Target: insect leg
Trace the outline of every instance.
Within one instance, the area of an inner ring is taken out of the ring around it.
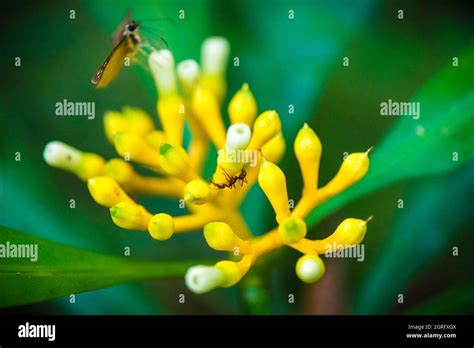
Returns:
[[[138,65],[145,70],[145,71],[150,72],[150,71],[149,67],[147,63],[147,58],[148,54],[140,45],[138,48],[137,54],[138,53],[136,56],[132,57],[132,61]]]
[[[230,182],[232,180],[232,176],[222,167],[220,166],[221,169],[224,174],[224,175],[226,179],[226,180]]]
[[[168,47],[168,44],[165,38],[159,33],[158,33],[150,28],[141,27],[143,31],[147,32],[148,34],[146,35],[152,35],[160,41],[162,42],[160,43],[156,40],[152,40],[155,41],[157,44],[158,42],[158,47],[162,48],[163,47],[161,43],[165,44],[164,45],[164,47]]]

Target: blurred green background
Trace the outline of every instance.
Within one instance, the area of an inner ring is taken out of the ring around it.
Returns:
[[[1,137],[0,223],[47,239],[121,257],[125,246],[131,248],[133,258],[164,260],[225,257],[207,248],[201,233],[176,237],[165,243],[154,241],[147,234],[123,231],[110,222],[109,212],[93,202],[85,186],[73,176],[47,166],[42,159],[43,146],[50,140],[60,140],[86,151],[96,152],[107,158],[115,157],[114,151],[103,135],[102,114],[108,109],[120,109],[124,105],[139,106],[155,116],[156,93],[151,76],[139,66],[124,69],[106,90],[96,90],[89,80],[110,49],[110,36],[129,8],[138,21],[145,18],[173,18],[176,23],[154,22],[149,27],[161,30],[177,62],[190,58],[199,59],[201,42],[210,35],[222,35],[230,40],[232,57],[240,57],[240,67],[228,66],[228,98],[247,81],[257,100],[259,110],[276,109],[281,117],[288,150],[282,164],[287,177],[289,196],[298,200],[301,187],[299,170],[292,151],[292,143],[298,129],[306,122],[315,129],[323,145],[320,180],[324,184],[336,173],[344,152],[358,152],[378,143],[398,119],[379,116],[379,103],[388,99],[406,101],[432,76],[471,46],[474,38],[473,7],[469,2],[431,1],[203,1],[116,1],[20,1],[2,4],[2,20],[11,31],[2,38],[2,76],[4,81],[0,101],[0,111],[3,133]],[[200,296],[189,293],[182,280],[160,280],[124,285],[78,295],[74,305],[66,298],[5,310],[14,313],[127,314],[216,314],[269,313],[279,314],[414,313],[474,313],[473,227],[474,165],[470,163],[449,173],[396,184],[354,202],[333,214],[310,232],[312,237],[328,235],[344,218],[375,216],[365,239],[365,260],[327,260],[327,274],[316,285],[303,285],[293,273],[298,254],[287,250],[252,272],[240,287],[219,290]],[[254,187],[242,208],[245,216],[254,233],[262,234],[274,224],[271,207],[259,188]],[[96,118],[55,116],[55,103],[63,100],[96,102]],[[171,200],[147,198],[141,201],[152,212],[179,213],[178,202]],[[186,294],[186,305],[180,304],[176,296],[181,293]],[[454,245],[460,248],[459,257],[451,256]],[[342,66],[342,57],[350,57],[350,66]],[[177,18],[180,9],[185,9],[185,21]],[[21,57],[21,67],[14,67],[14,57]],[[69,209],[69,199],[76,199],[76,209]],[[404,20],[397,19],[398,9],[404,9]],[[69,10],[76,10],[76,20],[69,19]],[[397,303],[397,294],[404,294],[404,304]],[[404,209],[397,209],[398,199],[404,199]],[[288,303],[288,294],[295,294],[295,303]],[[294,105],[295,114],[288,114],[288,104]],[[295,20],[287,19],[290,8],[295,14]],[[21,162],[14,161],[16,151],[21,153]]]

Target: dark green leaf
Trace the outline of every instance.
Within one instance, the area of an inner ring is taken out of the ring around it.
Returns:
[[[426,301],[420,305],[410,310],[408,313],[418,315],[440,315],[453,314],[457,315],[464,314],[472,314],[474,307],[474,282],[471,281],[446,291]]]
[[[474,66],[474,45],[460,60],[460,67],[454,67],[450,65],[423,86],[413,99],[421,105],[421,117],[416,120],[404,115],[379,146],[377,144],[371,158],[371,163],[368,175],[357,184],[318,207],[307,217],[308,224],[312,226],[316,224],[331,213],[350,202],[398,181],[428,175],[441,174],[457,168],[471,161],[474,157],[474,90],[473,86]]]
[[[68,246],[49,241],[1,226],[0,231],[0,245],[14,247],[20,245],[37,245],[37,261],[33,261],[29,258],[6,257],[1,259],[0,268],[0,282],[1,286],[0,299],[0,307],[4,307],[39,302],[67,295],[109,287],[118,284],[148,279],[161,279],[182,277],[190,266],[203,262],[193,261],[181,261],[177,262],[167,261],[153,262],[139,261],[128,258],[113,257]]]
[[[472,197],[474,197],[474,163],[469,166],[439,179],[431,179],[415,183],[410,192],[404,199],[404,205],[384,244],[363,280],[354,300],[354,312],[367,314],[372,313],[383,313],[396,303],[397,294],[403,293],[421,271],[432,263],[443,253],[448,253],[452,256],[452,242],[464,229],[465,224],[473,223],[472,215]],[[449,272],[449,268],[440,271]]]

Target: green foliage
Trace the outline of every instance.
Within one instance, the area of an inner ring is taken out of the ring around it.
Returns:
[[[3,258],[0,264],[0,282],[2,289],[0,293],[0,307],[26,304],[49,300],[57,297],[89,291],[138,280],[155,279],[182,278],[189,267],[197,263],[204,263],[199,261],[168,261],[152,262],[138,261],[124,257],[112,257],[52,242],[4,227],[0,226],[0,244],[8,245],[18,245],[22,244],[37,245],[38,257],[36,263],[27,258]]]
[[[444,315],[448,314],[455,315],[459,315],[463,314],[468,315],[474,311],[474,282],[470,281],[454,287],[442,293],[427,300],[418,306],[409,310],[407,314],[422,315]]]
[[[460,60],[465,63],[458,67],[449,66],[423,86],[412,100],[421,104],[421,116],[418,120],[414,120],[410,117],[405,117],[396,124],[380,145],[376,145],[368,174],[357,184],[318,207],[306,218],[307,222],[311,227],[339,208],[354,200],[399,181],[427,175],[441,174],[459,167],[474,159],[474,90],[472,84],[472,76],[474,76],[474,45]]]
[[[474,194],[474,163],[460,170],[445,176],[441,180],[435,179],[427,179],[415,183],[404,200],[404,208],[400,210],[398,218],[390,230],[389,234],[371,266],[372,266],[364,276],[354,300],[354,312],[361,314],[377,314],[384,313],[395,305],[397,294],[406,293],[407,288],[415,282],[415,276],[420,275],[422,270],[443,254],[456,259],[457,268],[461,263],[460,256],[453,256],[453,245],[458,248],[457,254],[467,252],[464,242],[454,243],[464,229],[465,224],[472,225],[474,221],[472,217],[472,198]],[[437,271],[448,277],[453,270],[446,264]]]

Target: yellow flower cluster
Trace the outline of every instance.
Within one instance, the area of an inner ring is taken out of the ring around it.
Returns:
[[[360,243],[365,236],[367,220],[345,219],[330,236],[322,240],[306,239],[307,229],[304,219],[313,208],[361,179],[367,172],[369,165],[368,151],[349,155],[343,162],[336,176],[323,187],[318,188],[319,165],[322,149],[321,142],[313,130],[306,124],[301,128],[294,142],[294,151],[300,166],[303,180],[302,197],[294,208],[290,210],[285,175],[276,164],[283,156],[286,148],[279,116],[275,110],[267,110],[258,115],[256,101],[248,85],[244,84],[231,100],[227,109],[231,125],[226,129],[221,112],[222,103],[226,93],[225,73],[229,52],[229,44],[223,37],[212,37],[202,44],[201,67],[195,60],[185,60],[176,66],[171,51],[163,50],[149,54],[148,63],[158,90],[157,113],[163,130],[156,129],[152,117],[141,109],[126,107],[121,111],[108,111],[103,118],[106,136],[120,157],[106,161],[98,155],[82,152],[59,141],[50,142],[44,149],[44,158],[49,165],[72,172],[85,182],[93,198],[100,205],[109,208],[112,221],[121,228],[148,232],[152,238],[163,241],[179,233],[203,230],[207,243],[212,249],[230,252],[234,261],[221,261],[212,266],[198,265],[190,268],[185,277],[186,285],[196,293],[203,293],[218,287],[228,287],[236,285],[262,255],[286,245],[305,254],[296,262],[296,273],[301,280],[308,283],[315,282],[323,276],[325,267],[319,255],[327,251],[328,246],[345,248]],[[278,226],[262,236],[254,237],[238,209],[249,190],[257,181],[274,209]],[[156,195],[182,199],[190,213],[175,217],[165,213],[152,213],[132,198],[141,195]],[[202,177],[202,168],[211,143],[219,150],[211,183]],[[145,176],[135,171],[132,163],[141,165],[156,173],[156,176]],[[190,126],[191,138],[186,150],[182,145],[185,122]]]

